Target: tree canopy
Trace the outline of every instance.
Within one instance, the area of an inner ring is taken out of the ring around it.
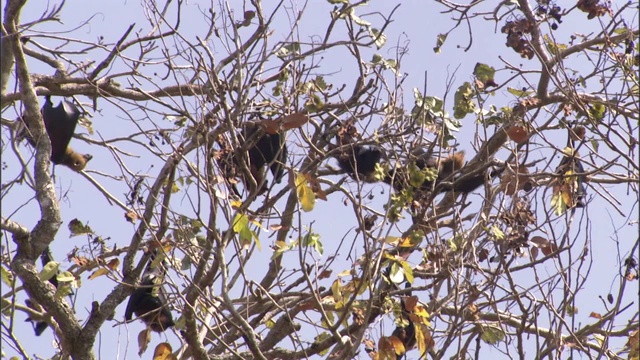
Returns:
[[[578,358],[639,359],[638,252],[640,54],[637,3],[584,0],[569,3],[551,0],[475,1],[465,4],[441,0],[420,4],[385,1],[285,1],[201,2],[171,1],[92,5],[73,0],[46,3],[6,0],[3,11],[1,70],[2,144],[2,358],[68,358],[239,359],[368,358],[377,359],[545,359]]]

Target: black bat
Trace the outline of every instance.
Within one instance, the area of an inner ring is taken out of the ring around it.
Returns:
[[[162,332],[173,326],[174,322],[170,311],[167,306],[167,302],[161,288],[165,276],[168,263],[163,259],[159,262],[154,260],[158,257],[157,249],[152,252],[150,261],[148,264],[142,277],[141,285],[130,296],[125,312],[125,318],[126,322],[131,322],[133,313],[139,318],[152,330],[156,332]]]
[[[87,162],[92,159],[92,155],[76,153],[69,145],[80,116],[80,111],[74,104],[68,101],[62,101],[54,108],[50,96],[46,96],[44,105],[41,111],[46,130],[51,142],[51,161],[55,164],[59,164],[67,166],[76,171],[83,170]]]
[[[162,332],[174,325],[172,315],[166,304],[166,300],[160,289],[162,278],[154,274],[150,274],[144,276],[140,287],[133,292],[130,297],[125,312],[125,318],[127,322],[131,321],[133,313],[155,332]]]
[[[241,133],[244,143],[251,142],[248,151],[249,169],[257,184],[263,183],[264,179],[264,167],[268,166],[276,182],[280,183],[284,175],[285,166],[288,154],[287,146],[284,140],[284,134],[280,132],[271,134],[264,131],[258,123],[254,122],[247,122],[244,127]],[[266,190],[266,185],[261,191]],[[247,180],[244,185],[248,185]]]
[[[366,182],[376,182],[372,178],[376,168],[376,165],[380,163],[383,155],[382,149],[377,146],[370,145],[366,146],[360,145],[350,144],[345,146],[348,150],[341,151],[337,157],[338,164],[342,171],[346,173],[356,180],[363,180]]]
[[[50,96],[46,96],[44,105],[41,111],[43,118],[46,130],[49,136],[51,143],[51,161],[55,164],[61,164],[66,156],[67,152],[67,148],[74,133],[80,114],[79,109],[72,103],[68,101],[61,101],[57,107],[53,107]]]

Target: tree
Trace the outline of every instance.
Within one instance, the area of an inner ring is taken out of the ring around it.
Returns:
[[[550,358],[638,358],[638,221],[638,125],[639,111],[637,6],[580,0],[571,8],[554,1],[459,4],[441,0],[427,5],[331,1],[324,4],[247,1],[241,4],[216,3],[210,8],[183,2],[127,4],[115,14],[93,9],[76,25],[84,10],[64,1],[43,11],[30,9],[24,0],[8,0],[4,9],[1,58],[3,153],[2,216],[2,336],[7,356],[52,355],[93,360],[99,352],[115,358],[115,331],[137,334],[140,354],[152,344],[155,358],[237,359],[296,359],[309,357],[394,359],[404,356],[418,358]],[[55,166],[55,177],[50,171],[52,115],[40,111],[45,95],[82,114],[70,145],[93,156],[84,171]],[[133,292],[147,294],[171,311],[175,324],[154,334],[139,322],[124,323],[123,311]],[[423,64],[405,75],[403,64],[426,42],[436,43],[433,51],[457,66],[460,54],[479,50],[485,60],[465,63],[452,73]],[[403,20],[402,10],[453,22],[411,46],[400,32],[415,25]],[[53,328],[56,350],[37,348],[25,319]],[[468,179],[481,179],[485,186],[461,192]],[[118,29],[130,16],[138,21]]]

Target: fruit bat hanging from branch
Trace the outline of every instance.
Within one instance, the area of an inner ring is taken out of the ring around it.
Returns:
[[[45,103],[41,110],[42,115],[46,131],[50,139],[51,145],[51,161],[55,164],[64,165],[76,171],[80,171],[84,169],[88,161],[92,159],[92,156],[88,154],[80,154],[74,151],[69,145],[77,124],[80,114],[79,109],[72,103],[68,101],[62,101],[54,108],[50,96],[45,96]],[[35,142],[32,137],[26,136],[29,142],[35,147]]]
[[[126,322],[131,322],[133,313],[140,319],[152,330],[156,332],[163,332],[175,324],[174,323],[171,312],[167,306],[167,302],[162,289],[162,285],[166,273],[167,263],[164,259],[157,261],[157,256],[165,256],[158,254],[158,250],[155,250],[145,271],[140,285],[130,296],[125,312],[125,318]]]
[[[80,111],[73,103],[66,101],[62,101],[54,108],[50,96],[46,96],[44,105],[42,109],[42,114],[46,130],[51,142],[52,153],[51,160],[54,164],[62,164],[76,171],[83,170],[87,162],[92,159],[92,156],[87,154],[83,155],[75,152],[72,148],[68,146],[73,135],[80,115]]]

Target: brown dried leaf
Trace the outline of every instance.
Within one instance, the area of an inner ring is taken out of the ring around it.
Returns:
[[[116,269],[120,263],[120,260],[117,258],[110,260],[108,264],[105,266],[111,270],[116,270]]]
[[[139,353],[137,354],[140,356],[145,352],[151,339],[151,330],[148,328],[141,331],[138,336]]]
[[[518,144],[522,144],[526,142],[529,136],[529,132],[527,130],[524,126],[514,126],[507,130],[507,134],[511,140],[517,143]]]
[[[125,219],[127,222],[134,223],[138,220],[139,217],[135,211],[129,211],[125,213]]]
[[[309,121],[309,119],[306,114],[300,113],[295,113],[288,115],[283,119],[282,120],[282,129],[285,130],[299,128],[305,124]]]
[[[589,316],[593,318],[600,319],[602,319],[602,315],[598,313],[594,312],[591,312]]]

